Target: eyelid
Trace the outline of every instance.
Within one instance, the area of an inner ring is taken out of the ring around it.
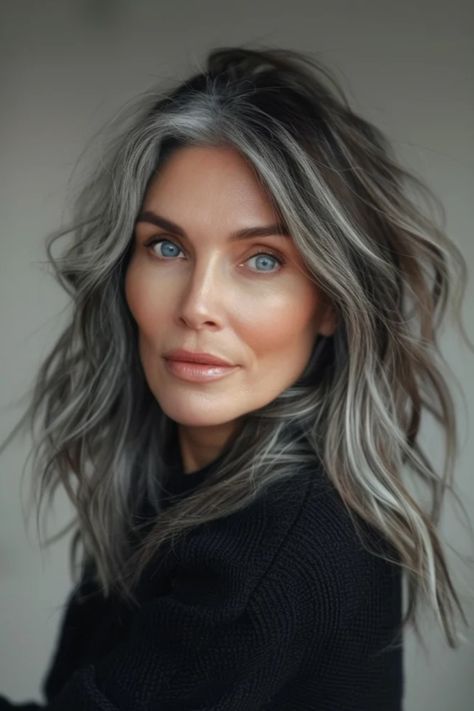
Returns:
[[[148,247],[159,241],[167,241],[176,242],[184,252],[186,249],[182,244],[179,237],[165,233],[163,234],[156,234],[151,237],[144,242],[144,246]],[[283,254],[276,248],[265,244],[255,244],[251,245],[257,248],[257,247],[283,260],[284,258]],[[258,237],[255,237],[255,241],[259,239]]]

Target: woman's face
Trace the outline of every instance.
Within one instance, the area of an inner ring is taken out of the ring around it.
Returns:
[[[127,303],[138,327],[140,357],[148,384],[164,412],[175,421],[212,441],[223,443],[246,414],[269,403],[299,378],[306,365],[318,333],[329,335],[334,329],[333,313],[315,284],[311,282],[292,238],[273,229],[267,236],[233,237],[239,231],[275,225],[278,219],[269,199],[246,160],[232,147],[192,147],[179,148],[168,160],[149,184],[135,228],[133,251],[126,275],[125,287]],[[212,354],[225,359],[234,366],[217,379],[190,380],[188,375],[171,370],[163,354],[178,348]]]

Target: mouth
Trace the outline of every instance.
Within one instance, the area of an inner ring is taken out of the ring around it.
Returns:
[[[180,379],[191,382],[208,382],[221,379],[237,370],[239,366],[204,363],[184,361],[164,358],[165,365],[167,369],[171,374]]]
[[[163,355],[164,357],[169,360],[184,362],[200,363],[201,364],[223,366],[233,366],[234,364],[222,357],[206,352],[195,352],[179,348],[169,351]]]

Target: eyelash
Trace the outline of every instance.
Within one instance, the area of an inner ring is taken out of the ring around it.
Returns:
[[[248,257],[248,259],[261,255],[270,256],[277,261],[281,268],[285,263],[285,260],[271,250],[267,248],[267,251],[256,252]],[[181,251],[184,251],[178,243],[171,239],[164,237],[156,238],[156,237],[147,241],[144,246],[150,249],[155,245],[161,242],[169,242],[178,246]],[[280,269],[276,270],[267,271],[252,270],[254,273],[267,274],[279,273]],[[172,261],[173,257],[165,258],[167,257],[161,257],[154,254],[153,257],[162,261]]]

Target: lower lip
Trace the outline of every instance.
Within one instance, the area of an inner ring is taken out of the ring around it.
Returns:
[[[222,378],[236,370],[239,366],[229,366],[211,365],[164,359],[167,369],[176,376],[184,380],[194,382],[204,382],[217,380]]]

